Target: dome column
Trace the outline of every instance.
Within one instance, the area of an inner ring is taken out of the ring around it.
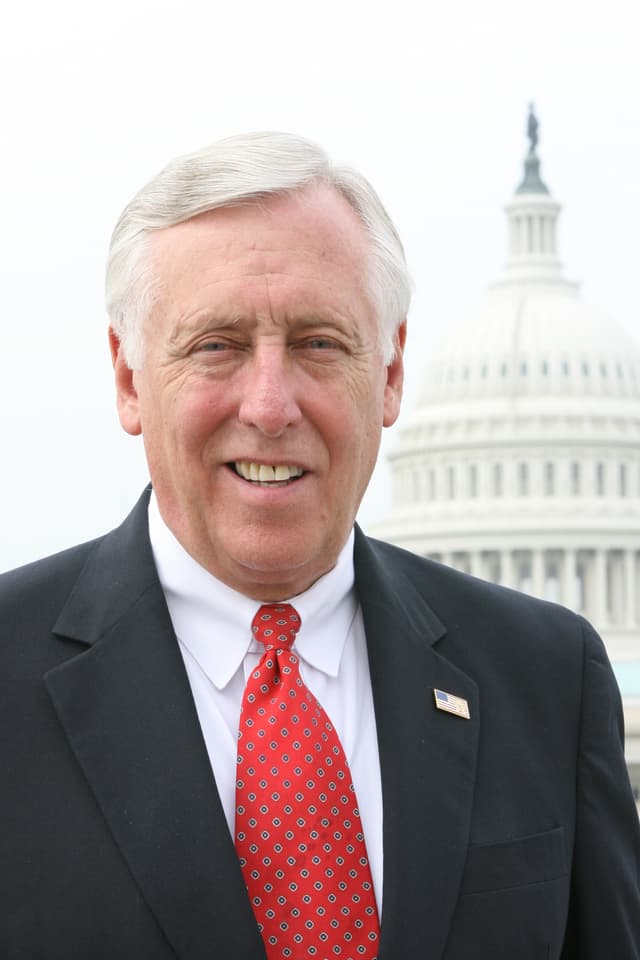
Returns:
[[[635,551],[628,549],[624,553],[624,591],[625,613],[624,618],[625,626],[632,629],[636,623],[636,556]]]
[[[561,603],[570,609],[576,611],[578,606],[578,600],[576,588],[576,550],[572,548],[566,548],[563,552],[563,562],[562,591],[560,599]]]
[[[609,614],[607,600],[607,571],[606,554],[604,549],[599,548],[594,551],[594,558],[591,582],[591,588],[593,591],[593,607],[589,609],[590,617],[596,624],[608,624],[609,620]]]
[[[508,549],[504,549],[500,551],[500,582],[502,586],[514,588],[515,584],[513,553]]]
[[[538,548],[534,548],[531,552],[531,560],[532,592],[533,596],[540,598],[544,598],[545,588],[545,558],[542,550]]]
[[[609,551],[608,562],[608,571],[607,580],[609,592],[609,601],[610,621],[614,624],[619,625],[623,623],[624,617],[624,554],[617,550]]]

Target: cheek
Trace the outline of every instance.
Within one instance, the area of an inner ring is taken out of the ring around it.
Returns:
[[[217,430],[227,414],[224,394],[218,390],[204,389],[179,390],[165,410],[166,424],[175,438],[177,445],[187,447],[200,446]]]
[[[382,426],[382,398],[376,391],[359,386],[343,397],[341,402],[333,407],[331,417],[327,417],[328,405],[324,409],[324,429],[325,439],[332,450],[333,461],[339,460],[342,471],[348,472],[341,482],[347,482],[347,475],[352,483],[359,486],[362,481],[362,473],[371,469],[375,461],[379,445]]]
[[[365,383],[359,382],[354,386],[352,393],[352,405],[349,414],[349,418],[353,423],[354,438],[361,446],[369,448],[381,432],[383,423],[384,397],[384,385],[377,377],[373,379],[368,379]]]

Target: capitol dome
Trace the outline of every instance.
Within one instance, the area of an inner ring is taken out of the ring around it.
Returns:
[[[391,453],[392,509],[387,520],[370,530],[373,535],[488,580],[561,603],[586,616],[601,633],[623,688],[632,764],[640,792],[640,406],[640,347],[623,328],[582,300],[578,286],[565,278],[555,243],[559,208],[540,176],[535,116],[529,115],[530,144],[522,181],[506,208],[509,240],[506,266],[479,306],[452,328],[427,361],[419,403],[412,416],[404,420]]]
[[[554,406],[568,398],[584,412],[585,405],[603,410],[603,404],[615,408],[620,400],[640,402],[640,348],[628,334],[604,314],[589,307],[580,297],[577,287],[565,281],[546,286],[541,280],[533,284],[506,279],[492,288],[483,302],[460,323],[433,354],[426,367],[420,409],[432,409],[434,405],[481,403],[489,408],[494,400],[502,401],[506,398],[525,407],[530,399],[553,398],[546,404]]]
[[[537,125],[534,119],[523,179],[506,208],[509,238],[508,255],[503,274],[475,310],[453,327],[427,362],[419,404],[411,417],[404,421],[390,457],[393,501],[389,518],[370,532],[377,536],[477,575],[566,605],[586,615],[602,633],[613,660],[634,660],[639,654],[640,612],[638,602],[640,534],[640,347],[624,329],[582,300],[578,286],[565,278],[555,242],[559,208],[541,178],[537,151]]]

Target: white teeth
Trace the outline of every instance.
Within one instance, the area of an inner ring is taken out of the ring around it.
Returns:
[[[301,476],[303,472],[302,468],[295,466],[276,464],[278,465],[269,465],[246,461],[236,461],[234,465],[237,473],[244,479],[263,483],[278,482],[285,482],[291,479]]]

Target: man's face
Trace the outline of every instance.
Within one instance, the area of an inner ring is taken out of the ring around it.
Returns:
[[[209,212],[153,235],[153,259],[162,295],[146,324],[144,365],[141,371],[128,370],[116,339],[112,336],[120,419],[128,433],[143,435],[150,474],[162,516],[184,548],[212,574],[239,591],[261,601],[285,599],[303,591],[333,566],[350,530],[376,460],[382,427],[396,422],[401,398],[403,327],[396,338],[397,358],[387,367],[382,358],[374,310],[366,291],[367,248],[364,230],[346,200],[328,187],[313,187],[292,196],[273,198],[260,206],[250,205]]]

